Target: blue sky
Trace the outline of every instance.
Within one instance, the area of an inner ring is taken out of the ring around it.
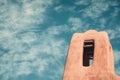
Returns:
[[[98,31],[106,31],[108,34],[113,48],[115,60],[115,71],[117,75],[120,75],[120,46],[119,48],[120,42],[120,0],[0,0],[0,80],[62,80],[62,78],[65,62],[66,57],[69,44],[72,34],[78,32],[84,32],[90,29],[94,29]]]

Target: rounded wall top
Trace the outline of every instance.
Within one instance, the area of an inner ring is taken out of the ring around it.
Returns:
[[[93,33],[97,33],[97,31],[95,30],[88,30],[88,31],[84,33],[86,34],[88,34],[91,33],[89,34]]]

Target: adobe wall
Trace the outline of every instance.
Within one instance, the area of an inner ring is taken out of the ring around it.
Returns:
[[[84,33],[75,33],[72,37],[69,48],[67,57],[66,62],[63,78],[63,80],[120,80],[120,77],[116,76],[114,70],[114,61],[112,49],[111,45],[109,41],[108,36],[106,32],[99,32],[92,30],[90,30]],[[89,40],[92,39],[94,40],[94,57],[92,65],[88,66],[89,67],[83,66],[83,46],[84,40]]]

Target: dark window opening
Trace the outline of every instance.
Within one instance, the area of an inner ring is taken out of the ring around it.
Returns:
[[[92,64],[94,55],[94,40],[86,40],[84,41],[83,52],[83,66],[90,66]]]

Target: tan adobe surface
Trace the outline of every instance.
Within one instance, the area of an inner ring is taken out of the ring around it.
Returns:
[[[114,61],[112,49],[111,45],[109,41],[108,36],[106,32],[99,32],[92,30],[90,30],[84,33],[75,33],[72,37],[69,48],[64,71],[63,80],[120,80],[120,77],[115,75],[114,68]],[[88,66],[89,67],[83,66],[83,44],[85,40],[90,40],[93,39],[94,41],[94,57],[92,65]]]

